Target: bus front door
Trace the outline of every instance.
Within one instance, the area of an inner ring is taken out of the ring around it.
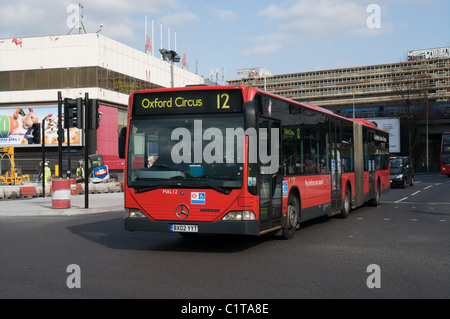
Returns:
[[[330,132],[331,154],[331,212],[336,211],[341,209],[342,199],[342,170],[340,153],[341,133],[339,123],[334,122],[330,122]]]
[[[259,206],[260,212],[260,229],[261,233],[275,229],[281,226],[282,206],[282,184],[281,165],[280,161],[281,149],[280,121],[262,118],[259,121],[259,152],[258,157],[260,170],[259,187],[259,194],[260,202]],[[271,154],[271,150],[276,150],[276,154]],[[275,164],[277,166],[273,172]]]
[[[376,152],[374,139],[375,131],[371,130],[367,130],[367,152],[368,180],[368,198],[371,199],[375,197],[375,154]]]

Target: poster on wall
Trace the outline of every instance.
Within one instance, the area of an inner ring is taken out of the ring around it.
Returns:
[[[58,120],[58,108],[54,106],[47,107],[17,108],[0,107],[0,147],[12,146],[17,147],[40,147],[41,143],[33,144],[33,125],[38,123],[42,125],[42,121],[46,116],[44,137],[46,146],[58,146],[57,132]],[[77,128],[70,128],[70,146],[82,146],[81,134],[81,130]],[[67,129],[65,129],[63,146],[67,144]],[[43,137],[41,127],[41,142]]]

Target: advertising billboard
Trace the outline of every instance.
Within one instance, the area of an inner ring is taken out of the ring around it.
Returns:
[[[397,118],[371,118],[365,120],[373,122],[377,125],[378,129],[379,128],[388,132],[389,132],[389,153],[400,153],[400,120]]]
[[[408,51],[408,61],[425,60],[436,59],[449,58],[450,56],[450,47],[441,47],[439,48],[434,48]]]
[[[38,123],[42,125],[42,121],[46,116],[44,137],[46,146],[58,146],[57,132],[58,122],[58,106],[47,106],[37,107],[35,106],[31,108],[4,107],[0,108],[0,147],[12,146],[17,147],[40,147],[42,143],[33,144],[33,125]],[[70,146],[82,146],[81,130],[77,128],[70,128]],[[65,129],[63,146],[67,144],[67,130]],[[43,137],[41,127],[41,142]]]

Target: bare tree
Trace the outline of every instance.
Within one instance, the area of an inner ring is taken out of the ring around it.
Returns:
[[[401,72],[393,72],[391,76],[392,100],[394,104],[398,107],[394,112],[394,116],[406,119],[408,134],[408,142],[409,156],[412,158],[419,139],[419,135],[418,122],[423,119],[423,113],[427,110],[429,103],[429,92],[431,88],[431,76],[425,74],[421,72],[415,73],[413,68],[409,67],[405,67]]]

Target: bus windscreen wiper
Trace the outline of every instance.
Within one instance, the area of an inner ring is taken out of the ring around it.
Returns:
[[[163,186],[159,185],[161,186],[144,187],[135,186],[133,187],[135,191],[135,193],[142,193],[157,189],[164,188],[166,188],[166,186]]]
[[[231,191],[219,186],[213,185],[203,181],[201,183],[202,185],[213,189],[217,191],[227,195],[230,194]]]

